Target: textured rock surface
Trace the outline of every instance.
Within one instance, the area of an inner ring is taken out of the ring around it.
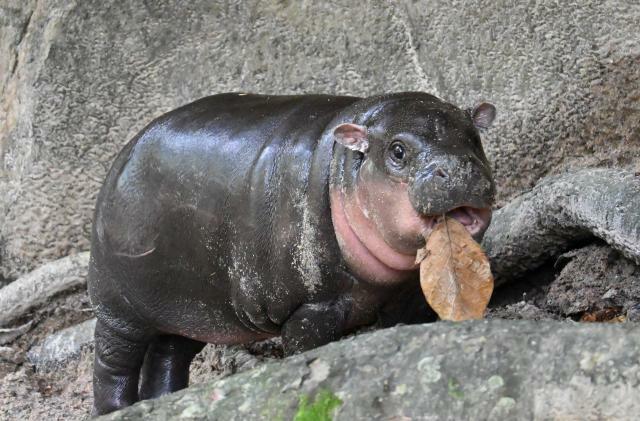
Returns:
[[[62,330],[53,334],[48,337],[40,344],[32,348],[27,355],[28,361],[39,369],[56,369],[70,359],[79,356],[83,346],[93,344],[94,334],[96,319],[94,318]]]
[[[179,2],[36,0],[5,0],[0,2],[0,52],[5,59],[0,64],[0,276],[14,279],[42,263],[88,248],[92,207],[101,181],[118,149],[154,116],[193,99],[221,91],[249,91],[269,93],[325,92],[364,95],[396,90],[425,90],[464,106],[486,98],[499,108],[498,124],[486,134],[486,149],[495,166],[501,202],[528,187],[545,174],[579,166],[609,165],[638,167],[640,152],[640,39],[636,36],[640,20],[640,3],[595,1],[539,2],[480,1],[471,6],[463,1],[373,1],[364,6],[345,0],[310,2],[266,0],[192,1],[187,8]]]
[[[483,241],[483,245],[491,261],[491,267],[497,284],[516,278],[524,273],[541,265],[548,259],[561,253],[579,241],[597,237],[605,241],[635,263],[640,264],[640,180],[640,174],[617,169],[585,169],[579,171],[545,178],[532,190],[521,195],[495,213]]]
[[[483,321],[458,324],[440,323],[430,325],[397,327],[355,337],[218,381],[201,385],[152,401],[142,402],[102,419],[222,419],[226,420],[293,419],[301,396],[313,395],[324,389],[335,393],[343,402],[335,412],[335,420],[386,419],[462,420],[489,419],[610,419],[631,420],[640,410],[640,403],[636,398],[640,392],[640,327],[634,324],[614,325],[591,325],[556,322],[535,323],[525,322]]]

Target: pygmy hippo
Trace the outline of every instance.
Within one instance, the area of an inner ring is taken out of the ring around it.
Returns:
[[[495,106],[485,103],[466,111],[423,92],[406,92],[364,98],[326,95],[270,96],[230,93],[206,97],[168,113],[153,121],[123,148],[110,170],[96,201],[88,287],[98,320],[95,331],[94,414],[102,414],[186,387],[190,362],[206,343],[239,344],[281,335],[287,354],[323,345],[360,326],[374,323],[382,310],[408,292],[419,295],[417,276],[416,253],[438,217],[446,214],[460,221],[479,240],[490,222],[495,186],[477,129],[489,127],[495,116]]]

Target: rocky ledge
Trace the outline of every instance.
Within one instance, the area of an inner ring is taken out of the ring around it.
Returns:
[[[443,322],[428,325],[402,326],[355,336],[306,353],[271,363],[210,383],[201,384],[156,400],[145,401],[102,418],[106,420],[135,419],[287,420],[320,419],[323,412],[338,420],[382,419],[387,420],[540,419],[630,419],[640,411],[640,325],[631,323],[613,324],[580,324],[572,322],[540,322],[491,320],[454,324]]]

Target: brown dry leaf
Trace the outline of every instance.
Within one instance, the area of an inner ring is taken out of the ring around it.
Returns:
[[[473,239],[461,223],[451,218],[446,218],[435,227],[428,238],[424,249],[419,250],[416,261],[420,263],[420,281],[422,290],[429,304],[441,319],[457,321],[482,318],[492,293],[494,284],[488,259],[479,245]]]
[[[617,323],[624,322],[627,318],[621,314],[622,308],[620,307],[611,307],[591,312],[586,312],[581,316],[580,321],[583,322],[598,322]]]

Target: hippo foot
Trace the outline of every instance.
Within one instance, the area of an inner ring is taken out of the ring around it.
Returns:
[[[577,172],[548,177],[539,182],[532,190],[516,198],[507,205],[494,213],[493,220],[484,237],[483,245],[491,261],[491,265],[497,284],[518,278],[526,272],[541,266],[547,260],[590,238],[600,238],[634,262],[640,265],[640,212],[640,176],[628,171],[617,169],[585,169]]]
[[[345,330],[352,304],[350,299],[340,299],[336,301],[308,304],[304,304],[295,311],[283,325],[281,333],[284,351],[286,355],[290,355],[309,350],[339,339]]]
[[[193,359],[204,347],[206,343],[175,335],[160,335],[152,342],[147,351],[142,369],[140,390],[139,395],[140,400],[151,399],[186,388],[189,382],[189,368]]]
[[[196,354],[202,350],[204,343],[175,335],[162,335],[154,338],[144,331],[127,326],[126,335],[120,330],[114,329],[98,320],[95,328],[94,402],[93,415],[96,416],[112,412],[130,405],[140,400],[155,398],[185,388],[189,381],[189,367]]]

